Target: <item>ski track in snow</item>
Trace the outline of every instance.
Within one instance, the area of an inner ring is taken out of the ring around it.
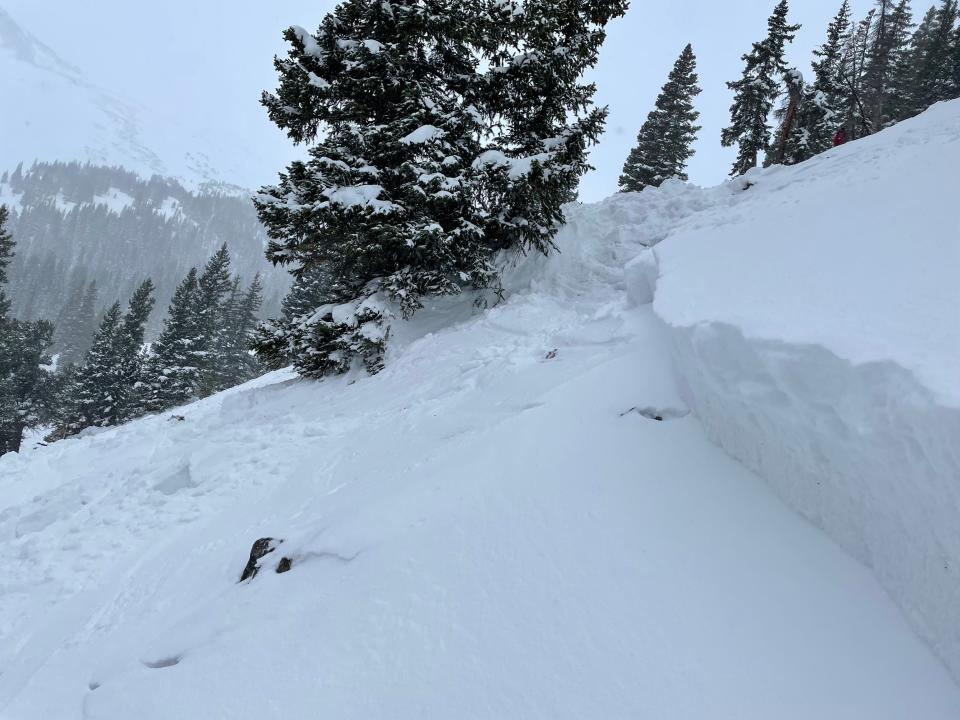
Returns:
[[[664,189],[572,209],[556,256],[527,259],[505,276],[508,302],[478,314],[467,297],[439,302],[396,330],[386,370],[374,377],[354,375],[313,383],[281,372],[163,415],[0,459],[0,717],[4,720],[214,718],[655,718],[950,720],[960,716],[960,690],[867,569],[780,502],[767,486],[709,442],[674,385],[667,333],[644,300],[633,259],[686,218],[740,191],[731,184],[708,192],[669,183]],[[266,536],[284,539],[252,581],[237,583],[253,541]],[[290,573],[273,573],[282,556],[294,560]]]

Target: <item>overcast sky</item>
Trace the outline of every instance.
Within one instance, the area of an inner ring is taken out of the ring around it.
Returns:
[[[334,2],[319,0],[0,0],[17,21],[68,61],[82,68],[88,80],[205,129],[227,122],[276,161],[275,166],[262,168],[263,182],[270,182],[292,153],[285,138],[270,125],[258,103],[259,91],[275,86],[271,55],[284,49],[280,32],[291,23],[313,28]],[[591,155],[597,170],[583,180],[581,198],[594,201],[614,192],[621,165],[674,60],[687,41],[694,45],[703,92],[697,101],[703,127],[689,171],[692,182],[709,185],[725,179],[734,151],[719,146],[719,135],[727,117],[731,97],[723,82],[737,78],[741,70],[740,55],[763,36],[775,0],[739,0],[723,3],[712,0],[634,0],[627,16],[611,25],[594,77],[598,85],[597,102],[611,107],[606,133]],[[841,0],[792,0],[791,19],[804,25],[790,51],[790,60],[808,75],[811,50],[823,40],[827,24]],[[873,4],[871,0],[852,0],[857,17]]]

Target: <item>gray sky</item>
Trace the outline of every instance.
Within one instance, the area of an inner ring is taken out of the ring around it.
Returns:
[[[271,126],[258,102],[260,90],[274,87],[272,53],[283,50],[281,30],[292,23],[312,28],[334,3],[329,0],[84,0],[0,0],[17,21],[67,60],[82,68],[90,81],[179,118],[182,123],[204,129],[227,123],[277,162],[262,168],[263,182],[271,182],[292,153],[286,138]],[[731,97],[723,82],[737,78],[741,70],[740,55],[762,36],[775,0],[740,0],[723,4],[710,0],[634,0],[627,16],[612,25],[594,76],[598,85],[597,102],[611,107],[606,133],[591,155],[597,170],[584,179],[580,197],[594,201],[614,192],[621,165],[674,60],[686,42],[693,42],[703,91],[697,101],[703,127],[689,171],[693,182],[708,185],[724,180],[734,153],[719,146],[719,133],[726,120]],[[792,0],[791,19],[804,25],[790,51],[790,60],[808,75],[811,50],[823,40],[826,26],[841,0]],[[872,5],[872,0],[853,0],[854,12],[859,17]]]

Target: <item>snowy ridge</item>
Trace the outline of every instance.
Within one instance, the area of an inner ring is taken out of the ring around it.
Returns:
[[[528,257],[505,274],[507,301],[480,313],[469,296],[438,302],[395,330],[387,368],[379,374],[308,383],[282,371],[173,412],[0,459],[0,714],[2,720],[225,718],[531,718],[638,717],[808,720],[812,717],[951,720],[960,714],[960,690],[867,569],[780,502],[763,482],[712,445],[676,390],[665,328],[647,305],[651,266],[647,249],[681,223],[746,196],[735,184],[704,191],[676,185],[572,209],[552,258]],[[254,580],[237,583],[254,539],[283,538]],[[293,560],[290,572],[274,573],[282,557]]]
[[[712,438],[729,453],[768,480],[781,496],[874,570],[920,632],[960,678],[960,455],[960,377],[956,374],[960,348],[960,229],[954,201],[956,168],[960,165],[960,101],[936,105],[921,116],[866,139],[834,150],[794,168],[779,168],[746,176],[751,188],[680,225],[644,264],[640,280],[654,278],[656,312],[667,324],[684,396]]]
[[[99,86],[38,39],[18,25],[8,12],[0,7],[0,91],[4,98],[4,112],[0,114],[0,171],[11,171],[20,162],[76,160],[101,165],[118,165],[147,177],[154,174],[176,178],[194,190],[211,182],[227,191],[237,192],[237,186],[255,187],[263,180],[249,175],[249,156],[236,154],[235,147],[245,147],[245,153],[257,151],[241,139],[191,132],[162,109],[144,107]]]

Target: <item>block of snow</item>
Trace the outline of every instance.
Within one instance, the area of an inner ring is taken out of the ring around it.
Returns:
[[[960,101],[938,104],[919,117],[862,140],[832,150],[799,166],[752,172],[748,189],[735,183],[725,199],[681,225],[656,249],[660,264],[654,308],[669,329],[684,394],[714,440],[769,481],[788,502],[828,532],[874,571],[924,636],[960,678],[960,371],[960,223],[956,211],[956,173],[960,163]]]
[[[659,266],[653,249],[647,249],[642,252],[625,266],[624,271],[628,303],[633,307],[650,304],[654,299]]]

